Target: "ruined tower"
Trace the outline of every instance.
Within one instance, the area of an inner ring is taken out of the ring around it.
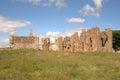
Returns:
[[[33,36],[33,32],[31,28],[30,30],[30,34],[28,35],[32,37]]]

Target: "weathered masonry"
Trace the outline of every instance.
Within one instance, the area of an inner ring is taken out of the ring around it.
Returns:
[[[58,46],[58,50],[62,50],[66,51],[75,52],[90,51],[94,51],[107,52],[111,52],[113,51],[112,44],[112,31],[108,28],[104,30],[106,31],[101,32],[98,27],[94,27],[88,30],[83,29],[81,34],[79,37],[77,32],[72,35],[73,36],[67,37],[65,37],[62,41],[62,38],[58,38],[58,42],[55,44]]]
[[[41,46],[42,44],[42,49],[45,50],[54,50],[61,51],[78,52],[94,51],[107,52],[111,52],[113,51],[112,44],[112,31],[108,28],[101,32],[99,28],[100,27],[91,27],[93,28],[86,30],[87,29],[83,29],[80,35],[80,36],[76,31],[73,35],[64,37],[60,37],[56,39],[54,45],[51,45],[50,42],[50,38],[43,38],[42,41]],[[30,32],[30,36],[10,36],[9,40],[10,42],[10,48],[17,49],[24,48],[28,48],[39,49],[39,37],[33,36],[32,29]]]
[[[49,50],[50,44],[50,39],[48,38],[44,38],[46,39],[42,39],[42,49],[45,50]]]
[[[98,27],[93,27],[93,28],[88,30],[88,31],[83,30],[82,34],[81,32],[80,41],[81,51],[97,51],[108,52],[112,52],[113,48],[112,50],[112,31],[108,28],[104,30],[106,31],[100,32],[100,31]]]
[[[10,36],[9,39],[10,44],[10,48],[15,49],[28,48],[38,49],[39,47],[39,37],[33,36],[32,30],[30,30],[30,35],[28,36]]]

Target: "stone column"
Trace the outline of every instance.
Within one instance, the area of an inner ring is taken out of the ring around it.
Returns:
[[[108,52],[112,52],[113,51],[112,46],[112,30],[111,32],[110,28],[109,28],[105,29],[105,31],[106,35],[107,33],[108,39],[106,43],[106,47]]]

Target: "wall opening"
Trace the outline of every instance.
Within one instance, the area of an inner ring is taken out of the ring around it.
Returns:
[[[82,50],[84,50],[84,42],[82,42]]]
[[[90,37],[90,47],[92,47],[92,39]]]

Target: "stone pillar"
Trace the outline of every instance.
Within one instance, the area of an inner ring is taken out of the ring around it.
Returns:
[[[72,35],[70,39],[71,46],[70,49],[71,52],[74,52],[75,47],[74,42],[74,35]]]
[[[45,38],[43,39],[42,40],[42,49],[45,50],[49,50],[50,44],[50,38]]]
[[[30,34],[28,35],[32,37],[33,35],[32,29],[30,29]]]
[[[59,51],[63,51],[63,38],[62,37],[58,37],[60,38],[56,39],[56,41],[55,41],[57,46],[58,46]]]
[[[71,46],[70,37],[65,37],[63,43],[64,52],[65,51],[70,51]]]
[[[106,35],[107,33],[108,39],[106,43],[106,47],[108,52],[112,52],[113,51],[112,46],[112,30],[111,32],[110,28],[109,28],[105,29],[105,31]]]
[[[80,37],[80,51],[85,51],[85,47],[86,39],[86,29],[82,29],[82,31]]]
[[[78,33],[79,32],[75,32],[71,37],[71,52],[80,52],[80,45]]]
[[[92,39],[92,49],[93,47],[92,51],[101,51],[101,36],[100,38],[101,34],[99,27],[94,27],[92,31],[92,36],[93,34]]]

